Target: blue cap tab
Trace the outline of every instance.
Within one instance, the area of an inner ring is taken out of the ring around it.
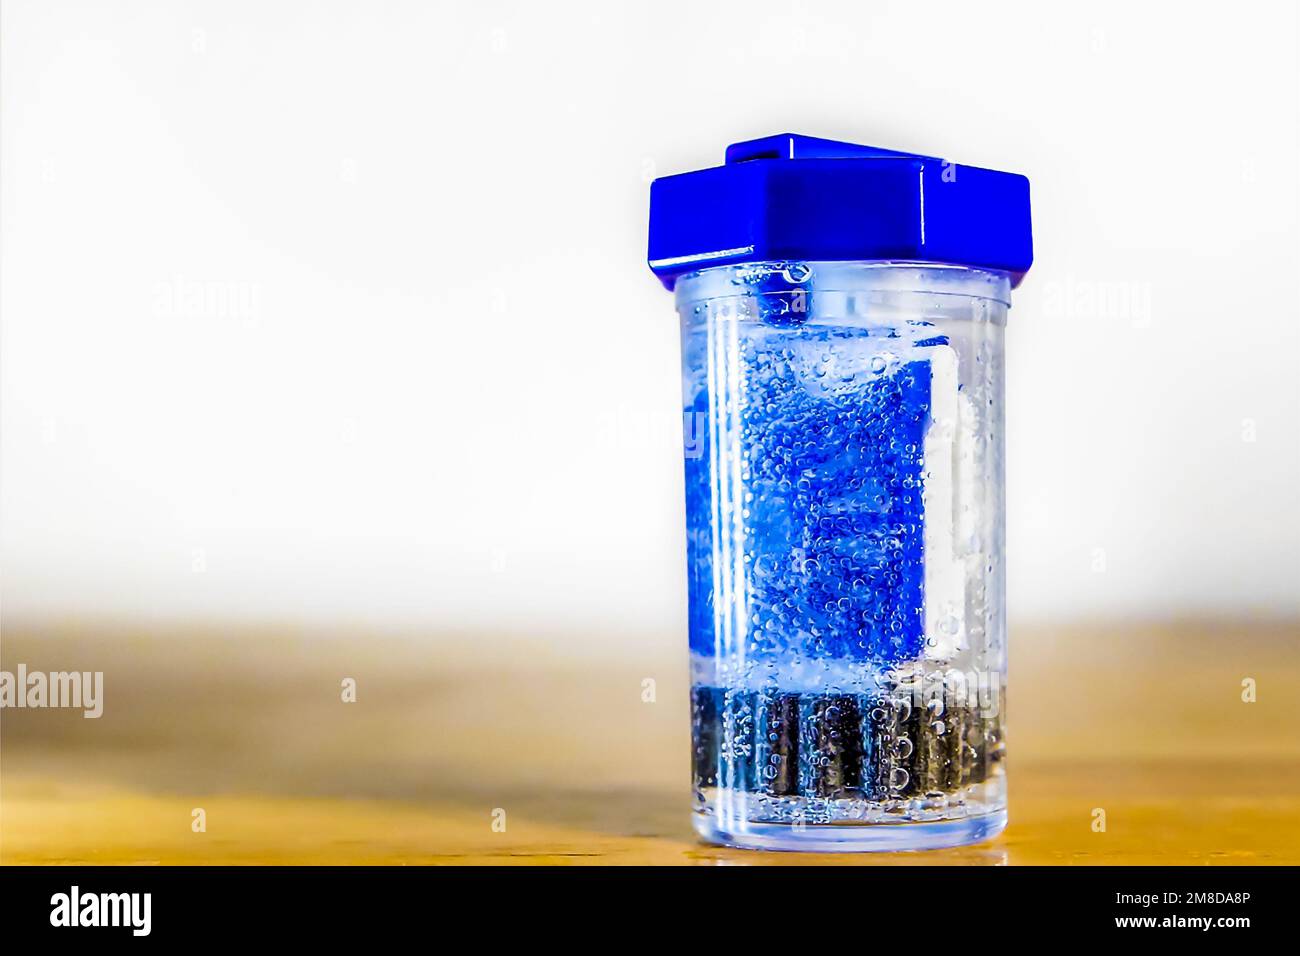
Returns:
[[[678,276],[712,266],[754,261],[804,260],[809,261],[885,260],[963,265],[1008,273],[1017,286],[1033,262],[1028,179],[1020,175],[949,163],[938,158],[792,134],[781,134],[731,145],[726,151],[726,165],[657,179],[652,183],[648,265],[670,290]]]

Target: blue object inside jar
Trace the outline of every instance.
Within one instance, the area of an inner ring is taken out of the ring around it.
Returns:
[[[728,652],[717,640],[714,522],[726,536],[738,519],[744,528],[743,577],[746,620],[741,631],[746,659],[836,658],[891,666],[920,657],[925,645],[923,470],[924,439],[930,420],[932,372],[924,347],[946,343],[942,336],[910,341],[893,336],[881,341],[860,328],[803,326],[774,339],[771,323],[754,323],[754,333],[740,338],[735,409],[727,411],[718,397],[712,402],[704,375],[694,383],[691,411],[705,427],[699,457],[686,459],[690,645],[693,652],[710,657]],[[715,475],[714,451],[731,441],[743,450],[738,493],[718,497],[746,511],[740,517],[714,507],[715,482],[736,481],[730,461]],[[824,369],[807,357],[840,355]]]

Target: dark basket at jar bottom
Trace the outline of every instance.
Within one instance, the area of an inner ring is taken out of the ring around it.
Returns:
[[[1000,773],[1005,751],[1003,736],[1004,692],[999,688],[991,699],[975,700],[945,680],[940,687],[924,688],[920,682],[903,682],[884,692],[865,694],[766,693],[697,685],[692,692],[693,768],[695,791],[720,788],[779,797],[867,800],[883,804],[949,796]]]

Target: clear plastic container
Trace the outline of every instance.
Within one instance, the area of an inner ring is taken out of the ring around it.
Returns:
[[[648,265],[675,296],[682,327],[694,803],[695,828],[708,841],[752,848],[826,850],[918,849],[974,842],[998,833],[1006,823],[1005,726],[1006,657],[1003,336],[1011,293],[1033,262],[1028,180],[1023,176],[868,146],[783,134],[729,146],[724,165],[655,180],[652,188]]]
[[[1005,822],[1003,721],[1006,656],[1003,470],[1003,334],[1010,289],[1007,276],[968,268],[864,262],[761,262],[703,270],[677,279],[676,298],[682,325],[684,403],[699,454],[686,459],[686,482],[695,826],[711,842],[780,849],[916,848],[970,842],[998,832]]]

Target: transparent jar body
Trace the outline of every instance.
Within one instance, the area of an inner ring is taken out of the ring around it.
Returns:
[[[1006,655],[1004,528],[1003,337],[1010,290],[1006,276],[967,268],[872,262],[764,262],[708,269],[678,279],[675,293],[682,324],[695,826],[708,841],[748,847],[815,850],[910,849],[972,842],[994,834],[1005,824],[1004,726]]]

